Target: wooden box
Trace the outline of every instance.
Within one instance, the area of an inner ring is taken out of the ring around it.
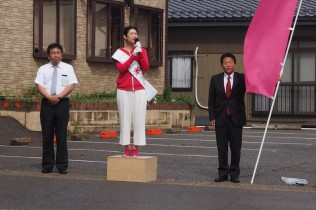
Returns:
[[[107,160],[107,180],[116,181],[139,182],[148,182],[157,180],[157,157],[148,156],[130,157],[124,157],[121,155],[117,155],[115,156],[109,156]]]

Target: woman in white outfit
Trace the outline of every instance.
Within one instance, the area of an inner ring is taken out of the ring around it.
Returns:
[[[120,124],[120,144],[125,146],[125,151],[123,152],[123,156],[139,156],[138,146],[146,145],[145,124],[147,105],[146,92],[142,84],[137,77],[132,75],[131,71],[137,75],[146,72],[149,68],[147,52],[144,48],[141,48],[138,38],[138,31],[136,27],[132,26],[124,27],[123,36],[125,42],[125,46],[118,49],[112,57],[115,65],[119,72],[117,79],[117,99]],[[133,124],[133,146],[131,146],[130,136],[131,130],[131,124]]]

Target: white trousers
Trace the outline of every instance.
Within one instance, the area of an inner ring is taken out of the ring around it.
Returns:
[[[145,90],[128,91],[117,89],[117,101],[119,114],[120,128],[120,145],[128,145],[131,143],[130,139],[131,139],[130,135],[131,131],[131,123],[133,123],[133,134],[134,132],[133,141],[134,145],[146,145],[145,125],[147,106],[146,94]]]

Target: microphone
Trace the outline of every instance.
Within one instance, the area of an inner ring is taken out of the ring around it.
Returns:
[[[137,38],[136,37],[135,42],[136,47],[140,47],[141,49],[141,44],[139,39]]]

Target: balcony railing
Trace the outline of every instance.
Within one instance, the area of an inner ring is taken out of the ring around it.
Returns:
[[[296,85],[288,84],[282,84],[279,88],[273,111],[273,115],[288,116],[316,116],[315,97],[316,84],[294,84]],[[261,95],[254,94],[247,99],[251,101],[252,106],[252,111],[251,115],[267,115],[271,109],[272,99],[267,98]]]

